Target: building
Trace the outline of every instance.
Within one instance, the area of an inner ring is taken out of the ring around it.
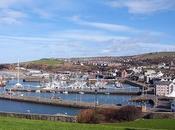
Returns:
[[[175,70],[175,65],[173,61],[172,61],[170,66],[170,70]]]
[[[160,71],[157,73],[152,73],[148,75],[148,73],[145,77],[146,84],[147,83],[151,83],[153,79],[157,79],[161,78],[164,74]]]
[[[121,77],[124,78],[128,77],[128,74],[126,70],[123,70],[121,73]]]
[[[121,73],[121,78],[127,78],[133,74],[133,71],[131,70],[123,70]]]
[[[175,83],[171,82],[159,81],[161,82],[157,82],[155,85],[156,95],[161,96],[165,96],[170,94],[174,91],[172,90],[175,90]]]

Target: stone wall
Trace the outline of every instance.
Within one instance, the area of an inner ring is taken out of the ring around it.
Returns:
[[[175,112],[153,112],[145,114],[145,118],[150,119],[175,119]]]
[[[23,118],[25,119],[40,120],[56,121],[67,122],[77,122],[77,120],[76,116],[60,115],[54,115],[40,114],[36,114],[20,113],[4,112],[0,112],[0,116],[7,117]]]

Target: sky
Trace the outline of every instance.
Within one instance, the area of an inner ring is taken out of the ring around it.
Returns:
[[[175,51],[175,0],[0,0],[0,63],[8,63],[15,62],[19,59],[22,61],[26,61],[49,57],[58,58],[83,57],[94,56],[120,56],[140,54],[144,53],[162,51]]]

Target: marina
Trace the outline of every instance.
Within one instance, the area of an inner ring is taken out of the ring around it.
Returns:
[[[141,106],[142,104],[135,102],[136,103],[130,102],[129,101],[129,100],[137,95],[139,95],[139,88],[132,86],[128,84],[122,84],[122,88],[115,88],[115,86],[111,84],[106,85],[106,89],[98,89],[98,91],[92,90],[85,88],[81,89],[77,89],[65,88],[52,90],[40,88],[41,85],[40,82],[23,82],[23,80],[17,80],[13,79],[15,80],[9,80],[6,85],[6,86],[1,88],[0,91],[1,92],[0,101],[2,103],[4,103],[4,106],[0,108],[0,111],[15,112],[25,113],[25,112],[41,114],[54,114],[58,113],[62,114],[75,115],[80,111],[80,109],[88,108],[101,107],[117,107],[115,108],[125,105],[130,105]],[[11,109],[14,104],[20,106],[14,109]],[[148,103],[147,106],[151,107]]]

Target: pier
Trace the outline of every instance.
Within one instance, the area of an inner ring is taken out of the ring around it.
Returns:
[[[58,89],[52,90],[40,89],[33,89],[21,88],[23,89],[19,88],[15,88],[17,89],[6,89],[6,91],[21,92],[37,92],[37,90],[38,90],[42,93],[64,93],[66,91],[71,94],[77,94],[75,93],[80,94],[78,93],[83,92],[85,94],[97,94],[110,95],[108,94],[113,95],[141,95],[141,92],[133,92],[117,91],[112,91],[108,92],[104,90],[98,90],[97,92],[94,90],[76,90],[68,89],[70,90]]]
[[[4,100],[8,100],[22,102],[26,102],[40,104],[50,105],[59,106],[67,107],[76,108],[82,109],[93,108],[97,107],[98,108],[106,108],[111,107],[118,108],[121,106],[111,105],[106,104],[100,105],[95,104],[97,103],[93,103],[81,102],[71,101],[56,99],[51,99],[38,97],[34,97],[20,96],[14,96],[6,95],[2,94],[4,95],[0,95],[0,99]]]
[[[171,106],[170,108],[171,102],[170,104],[171,100],[174,100],[174,98],[171,98],[163,96],[147,95],[140,95],[142,96],[138,96],[131,99],[130,101],[135,102],[148,102],[152,104],[153,104],[154,108],[153,106],[152,111],[157,112],[170,112],[171,110]]]

